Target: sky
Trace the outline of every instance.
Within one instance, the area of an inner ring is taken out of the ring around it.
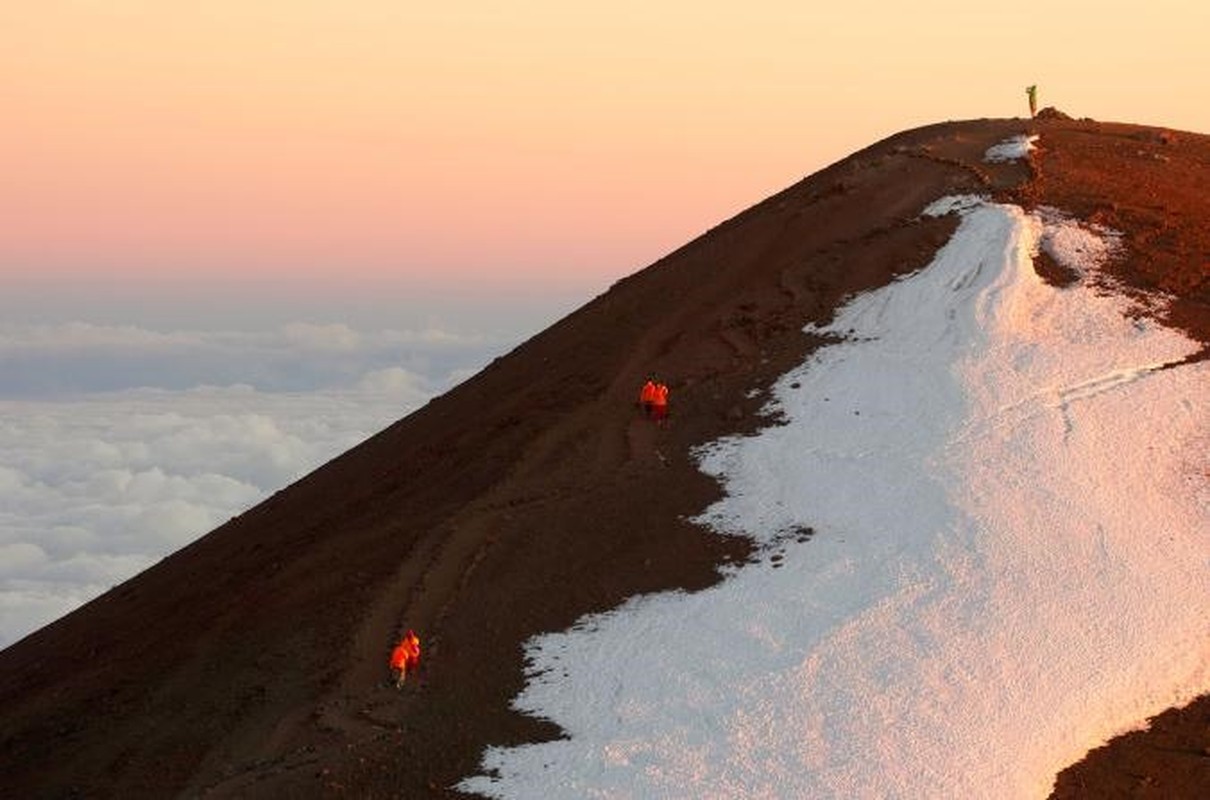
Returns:
[[[142,567],[428,399],[630,274],[781,188],[887,135],[936,120],[1026,115],[1025,85],[1038,84],[1040,101],[1072,114],[1210,132],[1209,53],[1201,41],[1210,13],[1203,5],[1158,0],[1141,16],[1134,5],[1103,2],[1049,3],[1043,11],[954,2],[809,4],[800,2],[572,4],[550,0],[442,4],[387,0],[213,0],[202,5],[133,0],[49,0],[0,6],[0,384],[0,647]]]
[[[1180,0],[1157,0],[1141,15],[1136,5],[1103,0],[1013,6],[932,0],[908,4],[767,2],[564,3],[551,0],[443,4],[385,0],[216,0],[198,5],[134,0],[8,2],[0,13],[0,90],[7,113],[0,140],[0,270],[10,315],[70,305],[77,315],[99,291],[103,303],[130,309],[202,292],[218,315],[236,293],[251,292],[268,304],[279,290],[304,306],[333,294],[363,310],[385,291],[399,308],[489,306],[536,291],[585,299],[778,189],[874,141],[908,127],[949,119],[1026,115],[1025,85],[1038,84],[1040,101],[1076,115],[1210,131],[1210,56],[1202,40],[1210,9]]]
[[[722,583],[705,591],[634,597],[618,610],[581,619],[568,631],[537,636],[526,645],[528,681],[513,706],[561,726],[566,736],[538,744],[488,748],[480,773],[457,787],[493,797],[921,798],[1045,798],[1057,773],[1115,735],[1144,725],[1149,717],[1210,690],[1210,622],[1206,413],[1188,399],[1206,395],[1210,374],[1206,361],[1169,368],[1201,345],[1148,319],[1128,317],[1129,301],[1099,289],[1092,271],[1116,248],[1113,237],[1052,213],[1042,216],[972,198],[948,198],[930,213],[962,213],[960,228],[924,271],[852,300],[822,332],[845,336],[775,382],[767,407],[780,423],[753,436],[723,438],[698,452],[702,470],[721,479],[727,494],[697,519],[721,532],[752,537],[761,549],[757,561],[730,569]],[[1063,290],[1044,283],[1034,271],[1032,255],[1043,248],[1085,280]]]

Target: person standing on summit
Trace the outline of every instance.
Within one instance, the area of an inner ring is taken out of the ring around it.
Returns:
[[[1025,88],[1028,98],[1030,112],[1031,118],[1036,117],[1037,85],[1031,85]]]

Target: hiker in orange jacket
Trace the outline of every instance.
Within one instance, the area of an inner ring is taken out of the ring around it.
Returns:
[[[651,419],[653,412],[653,408],[657,392],[657,386],[654,375],[649,375],[646,382],[640,391],[639,402],[645,416]]]
[[[659,425],[663,426],[668,415],[668,402],[669,388],[662,382],[657,382],[654,397],[652,403],[652,411],[651,416]]]
[[[393,672],[397,672],[396,687],[401,688],[405,681],[408,673],[414,671],[418,668],[420,657],[420,640],[413,630],[409,629],[404,637],[392,652],[390,659],[390,666]]]

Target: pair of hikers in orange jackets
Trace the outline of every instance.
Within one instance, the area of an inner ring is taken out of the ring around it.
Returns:
[[[661,423],[668,416],[668,402],[669,388],[662,382],[657,380],[654,375],[650,375],[640,391],[639,402],[644,414],[649,418]]]

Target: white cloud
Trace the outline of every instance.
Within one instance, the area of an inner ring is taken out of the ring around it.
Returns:
[[[432,330],[359,332],[345,325],[291,324],[270,332],[156,332],[134,327],[73,323],[55,326],[0,327],[0,648],[152,564],[401,417],[475,371],[509,344],[493,338]]]
[[[359,391],[375,394],[390,394],[414,399],[425,394],[425,382],[423,378],[409,371],[399,367],[391,367],[384,369],[371,371],[362,376],[356,385]]]
[[[95,395],[57,402],[0,402],[0,412],[7,421],[0,432],[0,565],[0,645],[6,645],[78,602],[126,578],[250,506],[413,409],[423,398],[414,384],[402,403],[399,393],[352,390],[289,394],[260,393],[243,387],[226,390],[211,387],[178,392],[144,390]]]
[[[0,325],[0,397],[54,397],[66,394],[154,387],[171,390],[188,389],[203,385],[226,386],[243,383],[262,391],[307,391],[351,386],[362,374],[398,367],[434,380],[472,366],[476,368],[514,340],[475,333],[465,334],[439,329],[358,331],[343,323],[319,324],[299,321],[264,331],[157,331],[129,325],[100,325],[71,322],[54,325]]]
[[[201,335],[182,332],[160,332],[129,325],[98,325],[77,321],[54,325],[0,326],[0,355],[28,352],[42,353],[92,351],[120,349],[124,351],[137,350],[166,350],[201,345],[205,341]]]
[[[32,569],[43,566],[48,560],[47,555],[41,548],[34,544],[23,542],[0,544],[0,579],[12,576],[16,577],[29,573]]]
[[[328,350],[344,352],[355,350],[361,343],[360,334],[343,324],[334,324],[320,325],[308,323],[290,323],[283,327],[283,332],[287,341],[316,350]]]

